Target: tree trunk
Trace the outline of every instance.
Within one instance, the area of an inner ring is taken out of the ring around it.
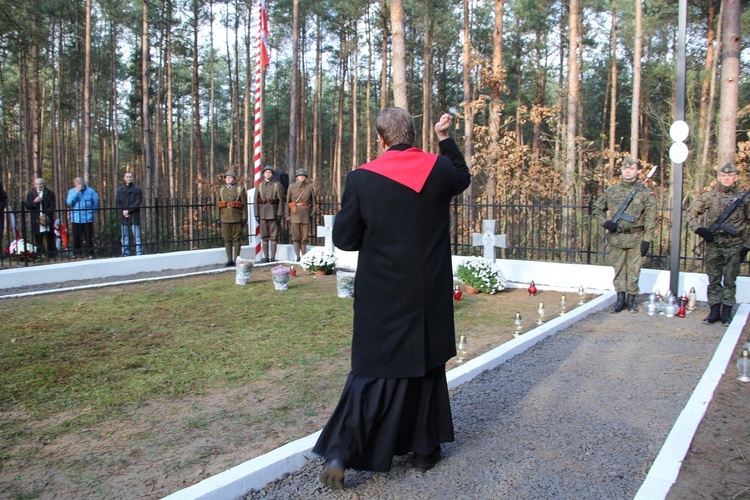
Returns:
[[[492,71],[489,132],[490,136],[489,147],[490,151],[488,164],[486,193],[488,205],[493,205],[495,201],[497,182],[498,156],[503,105],[502,100],[502,92],[504,80],[503,69],[503,32],[504,10],[504,0],[494,0],[494,26],[492,40],[493,44],[492,63]]]
[[[608,146],[610,153],[608,161],[607,178],[611,179],[614,173],[615,158],[614,154],[616,147],[616,126],[617,122],[616,118],[617,102],[617,21],[616,0],[613,0],[612,8],[611,47],[611,74],[610,78],[611,82],[610,94],[610,98],[609,146]]]
[[[563,177],[563,187],[565,193],[573,193],[576,160],[576,149],[577,107],[579,95],[579,85],[577,49],[580,6],[578,0],[570,0],[569,7],[568,37],[567,84],[567,99],[566,146],[566,164]]]
[[[741,35],[740,30],[741,8],[740,0],[723,0],[722,9],[722,20],[723,28],[721,58],[720,103],[717,132],[717,163],[720,168],[727,163],[736,164],[736,135],[740,63],[740,48]]]
[[[200,13],[199,0],[193,0],[193,47],[192,70],[192,83],[193,115],[192,117],[194,137],[195,172],[197,187],[197,192],[199,200],[203,193],[203,185],[202,181],[203,177],[202,134],[200,103],[199,72],[199,48],[198,44],[199,28],[199,15]]]
[[[432,25],[430,13],[430,5],[425,8],[423,23],[424,30],[423,53],[423,62],[424,66],[422,88],[422,116],[421,139],[421,146],[423,150],[428,151],[432,150],[432,142],[431,140],[434,136],[431,132],[431,128],[432,119],[431,115],[432,79]]]
[[[299,57],[299,0],[293,0],[292,4],[293,8],[292,29],[292,60],[290,90],[290,109],[289,130],[288,157],[287,159],[290,179],[294,179],[294,172],[297,167],[297,140],[298,126],[297,122],[298,112],[298,91],[299,71],[298,67]]]
[[[392,35],[392,71],[394,106],[408,111],[406,69],[406,56],[403,0],[391,0],[391,6],[390,10]]]
[[[633,91],[631,107],[631,126],[630,149],[630,154],[634,159],[639,159],[639,139],[640,117],[641,81],[643,33],[642,22],[642,0],[635,0],[635,24],[634,47],[633,76]],[[646,156],[648,155],[648,151],[646,151]]]
[[[92,0],[86,0],[86,9],[85,16],[86,20],[85,37],[84,73],[83,80],[83,173],[84,180],[88,183],[90,176],[91,150],[91,125],[90,118],[91,116],[90,103],[91,59],[91,16]]]
[[[141,77],[142,111],[141,109],[143,141],[142,147],[143,151],[143,163],[145,174],[145,196],[149,203],[153,200],[152,185],[151,137],[150,128],[149,97],[149,46],[148,31],[149,27],[148,16],[148,4],[147,0],[142,0],[141,53]]]
[[[382,26],[381,53],[381,81],[380,110],[385,109],[388,105],[388,97],[389,93],[388,88],[388,63],[389,59],[388,54],[388,41],[390,34],[387,12],[388,12],[388,0],[381,0]]]
[[[698,173],[695,180],[695,193],[700,194],[703,190],[704,182],[713,176],[712,164],[709,158],[716,88],[716,84],[718,69],[718,51],[714,50],[716,40],[720,40],[722,35],[722,18],[723,8],[721,6],[717,22],[715,18],[714,0],[709,0],[709,27],[707,43],[706,67],[707,73],[702,86],[699,133],[700,141],[700,155],[698,163]],[[714,33],[713,27],[714,21],[719,25]]]
[[[471,45],[470,30],[471,24],[469,4],[469,0],[463,0],[463,36],[462,69],[463,103],[465,116],[464,127],[465,140],[464,149],[464,158],[471,169],[472,154],[473,128],[473,114],[471,88],[471,72],[472,68],[471,53]],[[472,203],[473,199],[473,187],[471,184],[463,193],[465,203]],[[469,227],[473,228],[474,222],[473,212],[470,212],[469,223]]]

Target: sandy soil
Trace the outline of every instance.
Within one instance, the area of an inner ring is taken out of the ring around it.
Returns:
[[[284,423],[258,417],[279,406],[282,397],[274,392],[274,380],[284,374],[272,374],[261,384],[178,400],[154,401],[128,410],[116,421],[106,422],[84,430],[59,436],[52,440],[39,439],[13,448],[5,448],[0,456],[0,498],[159,498],[322,428],[337,401],[321,401],[315,415],[295,414]],[[735,367],[730,365],[711,404],[670,498],[750,498],[750,415],[748,408],[750,384],[737,383]],[[525,290],[506,290],[489,302],[501,315],[512,316],[514,311],[523,309],[525,318],[533,318],[533,307]],[[493,328],[473,333],[469,356],[476,356],[512,338],[508,329]],[[18,413],[0,415],[0,419],[21,418],[32,428],[48,424]],[[612,329],[627,328],[627,315],[613,315]],[[544,292],[547,304],[559,304],[559,292]],[[741,338],[741,344],[749,338],[747,327]],[[60,415],[56,420],[63,421],[71,415]],[[577,302],[569,298],[570,309]],[[464,295],[464,300],[480,300]],[[331,384],[343,384],[337,378]]]

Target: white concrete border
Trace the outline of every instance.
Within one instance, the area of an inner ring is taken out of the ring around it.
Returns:
[[[242,497],[252,489],[260,489],[268,483],[300,468],[310,459],[315,456],[311,451],[320,433],[318,432],[287,444],[269,453],[246,462],[165,497],[169,500],[220,500]],[[482,372],[493,368],[516,356],[545,338],[567,327],[588,315],[598,311],[613,303],[615,299],[615,292],[608,292],[585,304],[534,329],[462,365],[447,372],[448,387],[453,388],[474,378]]]
[[[678,476],[681,466],[689,447],[711,401],[715,390],[728,366],[739,338],[750,314],[750,304],[741,304],[714,354],[711,361],[683,410],[676,421],[634,499],[639,500],[660,500],[665,498]]]

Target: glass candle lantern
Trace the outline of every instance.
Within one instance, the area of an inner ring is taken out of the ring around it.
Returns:
[[[522,327],[522,319],[521,314],[520,312],[516,312],[514,320],[515,327],[514,337],[518,337],[522,332],[521,333]]]
[[[541,325],[543,324],[543,320],[545,313],[544,304],[540,301],[537,311],[538,316],[537,325]]]
[[[457,346],[457,350],[456,363],[462,363],[465,361],[467,344],[466,338],[464,334],[461,334],[458,341]]]
[[[566,312],[566,305],[567,307],[566,299],[565,295],[562,295],[560,301],[560,310],[559,315],[561,316],[565,314]]]
[[[580,286],[578,290],[579,300],[578,305],[582,305],[585,303],[585,299],[586,293],[583,286]]]
[[[743,349],[740,357],[737,362],[737,367],[739,374],[737,380],[744,382],[750,382],[750,353],[747,349]]]
[[[689,294],[688,292],[688,297],[687,310],[690,311],[694,311],[696,308],[696,303],[697,299],[696,292],[694,287],[691,287]]]

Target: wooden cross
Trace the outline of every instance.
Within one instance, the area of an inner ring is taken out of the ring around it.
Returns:
[[[483,233],[473,233],[473,246],[483,246],[484,250],[484,258],[494,263],[495,261],[495,248],[507,248],[507,235],[495,235],[496,220],[484,220],[482,223]]]
[[[335,215],[324,215],[324,226],[317,226],[317,233],[318,237],[324,237],[324,248],[332,252],[335,252],[332,234],[333,227]]]

